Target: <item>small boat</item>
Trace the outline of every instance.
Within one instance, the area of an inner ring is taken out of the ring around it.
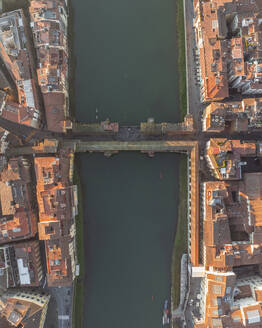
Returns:
[[[168,306],[168,300],[165,300],[164,305],[163,312],[162,323],[163,321],[163,326],[168,325],[170,322],[170,312]]]

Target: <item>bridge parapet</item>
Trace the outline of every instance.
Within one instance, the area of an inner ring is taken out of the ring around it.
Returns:
[[[72,125],[72,132],[73,134],[82,135],[116,135],[119,131],[119,125],[117,122],[111,123],[109,119],[106,120],[99,123],[89,123],[73,122]]]
[[[74,122],[72,129],[72,135],[76,137],[87,136],[115,136],[119,140],[141,140],[147,136],[170,136],[191,134],[195,132],[194,125],[194,121],[192,115],[189,114],[185,116],[183,123],[170,123],[164,122],[160,123],[156,123],[153,118],[149,118],[147,122],[141,122],[139,126],[137,125],[125,126],[126,125],[120,126],[118,122],[112,123],[108,120],[98,123],[86,123]]]
[[[157,136],[164,135],[168,136],[180,134],[189,134],[194,132],[194,122],[193,117],[191,114],[187,114],[189,115],[186,115],[183,122],[181,123],[165,123],[167,122],[160,123],[156,123],[153,118],[149,118],[147,122],[142,122],[140,125],[140,131],[141,135],[152,135]]]
[[[62,141],[59,141],[55,139],[45,139],[44,141],[36,145],[32,146],[23,146],[12,148],[7,151],[7,155],[25,154],[35,154],[56,153],[60,149],[67,148],[74,152],[109,152],[132,151],[137,151],[146,153],[165,152],[190,152],[199,143],[196,141],[172,140],[141,141],[88,141],[77,139],[66,139]]]
[[[179,152],[183,151],[190,152],[196,145],[198,141],[192,141],[174,140],[170,141],[166,140],[156,141],[95,141],[73,140],[68,140],[63,142],[64,147],[69,147],[76,152],[90,152],[125,151],[153,152]]]

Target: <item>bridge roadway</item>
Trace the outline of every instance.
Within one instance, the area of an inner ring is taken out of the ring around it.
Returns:
[[[32,145],[45,139],[56,139],[60,141],[66,140],[70,141],[72,139],[77,140],[94,142],[103,141],[138,142],[143,141],[167,141],[171,140],[174,141],[178,140],[193,141],[198,140],[201,144],[209,139],[218,137],[221,138],[248,140],[261,140],[262,138],[261,133],[257,132],[247,133],[208,133],[199,131],[195,131],[191,133],[179,133],[171,135],[157,135],[153,136],[141,134],[139,126],[120,126],[119,131],[116,135],[111,134],[107,132],[103,134],[84,134],[68,132],[67,134],[61,133],[56,133],[43,129],[37,129],[12,122],[0,117],[0,127],[9,131],[21,140],[21,144]]]
[[[120,126],[118,133],[114,135],[107,132],[100,134],[96,134],[86,133],[86,134],[69,132],[65,134],[52,132],[45,129],[36,129],[28,126],[15,123],[0,117],[0,128],[6,129],[20,139],[22,144],[34,144],[45,139],[69,140],[74,139],[74,140],[91,141],[148,141],[173,140],[171,141],[180,140],[184,140],[188,141],[192,140],[205,141],[211,138],[219,137],[220,138],[224,137],[226,138],[246,140],[261,140],[261,133],[257,132],[245,133],[207,133],[199,130],[188,133],[178,133],[171,135],[157,135],[153,136],[141,134],[140,127],[138,126]]]
[[[6,153],[7,157],[22,155],[45,154],[50,154],[59,152],[60,149],[65,149],[73,151],[74,153],[83,152],[104,152],[105,154],[114,153],[121,151],[140,151],[140,152],[152,154],[156,152],[189,152],[199,143],[195,140],[157,140],[125,141],[112,140],[110,141],[92,141],[76,139],[65,139],[61,140],[53,139],[49,139],[37,145],[29,145],[9,148]]]
[[[147,141],[93,141],[71,140],[65,141],[62,143],[65,148],[70,148],[76,152],[108,152],[131,151],[137,151],[150,153],[157,152],[177,152],[190,151],[197,143],[197,141],[174,140],[174,141],[161,140]]]

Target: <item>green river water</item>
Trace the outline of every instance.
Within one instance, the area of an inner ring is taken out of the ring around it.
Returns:
[[[178,205],[178,171],[179,155],[171,154],[161,154],[152,159],[143,154],[135,153],[122,153],[107,159],[101,154],[84,155],[79,156],[81,178],[84,195],[84,229],[86,260],[84,319],[84,328],[158,328],[162,326],[162,309],[164,300],[170,297],[170,268]],[[125,124],[136,124],[152,116],[158,121],[179,121],[178,97],[177,51],[175,23],[176,13],[176,1],[169,0],[72,0],[74,24],[74,52],[76,63],[75,96],[76,102],[76,118],[80,121],[96,122],[107,118]]]

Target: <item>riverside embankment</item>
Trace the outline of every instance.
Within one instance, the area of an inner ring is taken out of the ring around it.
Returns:
[[[107,160],[102,154],[85,155],[79,156],[81,182],[83,193],[83,207],[85,263],[85,273],[83,281],[84,295],[83,314],[84,327],[124,327],[129,328],[160,327],[163,301],[170,296],[171,274],[170,269],[178,206],[178,197],[179,155],[171,154],[161,154],[152,159],[138,153],[122,153]],[[127,1],[112,0],[109,7],[108,1],[72,0],[74,19],[74,55],[76,66],[75,90],[76,118],[83,121],[94,122],[107,118],[127,124],[136,124],[152,116],[158,121],[180,121],[178,86],[176,22],[176,2],[169,0],[164,2],[144,0]]]
[[[175,239],[174,241],[173,252],[171,267],[171,301],[172,311],[174,311],[180,304],[181,266],[181,259],[183,254],[187,253],[188,217],[187,219],[188,211],[188,170],[188,159],[184,156],[180,157],[179,180],[179,197],[178,216]],[[177,0],[177,25],[178,53],[179,81],[179,101],[181,120],[188,112],[186,69],[186,48],[185,44],[186,40],[185,35],[185,19],[186,19],[184,10],[185,0]],[[176,323],[172,322],[174,328]]]

